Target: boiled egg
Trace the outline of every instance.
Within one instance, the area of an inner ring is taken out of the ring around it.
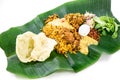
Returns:
[[[78,33],[82,36],[87,36],[89,34],[90,30],[90,26],[86,24],[84,24],[80,26],[78,30]]]

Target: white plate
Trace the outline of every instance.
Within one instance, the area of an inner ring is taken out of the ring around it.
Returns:
[[[58,6],[65,2],[69,1],[71,0],[0,0],[0,33],[1,33],[6,30],[13,26],[13,27],[16,26],[22,25],[31,20],[39,14],[54,8],[57,6]],[[104,54],[99,60],[98,62],[86,69],[82,71],[77,73],[65,72],[57,72],[52,74],[48,76],[43,78],[38,78],[41,80],[120,80],[120,75],[119,77],[120,71],[120,51],[117,51],[116,53],[112,55],[108,55]],[[0,80],[29,80],[21,77],[19,77],[10,72],[6,71],[7,64],[7,60],[5,55],[1,48],[0,51]],[[115,17],[119,19],[120,22],[120,9],[119,11],[120,4],[119,0],[112,0],[112,11]],[[39,79],[34,79],[37,80]]]

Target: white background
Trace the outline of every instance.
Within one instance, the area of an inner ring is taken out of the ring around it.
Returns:
[[[39,14],[54,8],[57,6],[58,6],[65,2],[69,1],[71,0],[0,0],[0,33],[1,33],[6,30],[10,28],[11,27],[22,25],[31,20]],[[56,72],[48,76],[43,78],[35,79],[36,80],[120,80],[120,49],[119,51],[112,55],[108,55],[104,54],[102,56],[99,60],[98,62],[93,65],[82,71],[77,73],[67,72]],[[7,60],[5,55],[1,48],[0,51],[0,80],[29,80],[15,75],[7,71],[6,70],[7,64]],[[120,22],[120,1],[118,0],[112,0],[112,11],[115,17],[119,19]]]

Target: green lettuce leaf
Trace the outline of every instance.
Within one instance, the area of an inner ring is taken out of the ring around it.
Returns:
[[[112,37],[113,38],[117,38],[118,34],[117,35],[118,31],[117,33],[118,29],[119,26],[120,28],[120,25],[115,22],[114,18],[106,16],[101,16],[99,17],[95,17],[94,19],[96,23],[95,25],[95,29],[96,29],[100,32],[101,36],[106,36],[108,33],[108,35],[111,34],[113,35],[111,35]]]

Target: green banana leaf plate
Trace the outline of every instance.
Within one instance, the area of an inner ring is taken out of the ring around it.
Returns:
[[[89,54],[86,56],[82,54],[79,52],[76,54],[67,53],[67,58],[62,55],[58,54],[56,51],[52,51],[51,55],[46,61],[42,62],[36,62],[24,63],[20,62],[17,56],[16,55],[15,49],[16,39],[17,35],[23,33],[27,31],[31,31],[37,34],[38,32],[39,34],[40,30],[44,25],[44,21],[48,16],[53,14],[55,13],[62,17],[66,14],[70,13],[74,13],[78,12],[80,13],[84,13],[87,11],[95,14],[98,16],[102,16],[107,15],[111,17],[115,17],[112,15],[111,8],[111,0],[76,0],[74,1],[68,2],[54,9],[47,12],[41,14],[36,17],[31,21],[21,26],[11,28],[8,30],[0,34],[0,46],[4,51],[7,57],[8,63],[7,70],[15,74],[30,78],[38,78],[46,76],[54,72],[59,71],[73,71],[78,72],[84,69],[93,64],[100,58],[103,53],[112,54],[116,52],[116,51],[120,49],[120,28],[118,31],[118,37],[115,39],[111,38],[109,35],[101,37],[99,44],[96,46],[92,46],[94,45],[89,46]],[[116,22],[119,23],[119,22],[116,18]],[[113,43],[115,44],[110,44]]]

